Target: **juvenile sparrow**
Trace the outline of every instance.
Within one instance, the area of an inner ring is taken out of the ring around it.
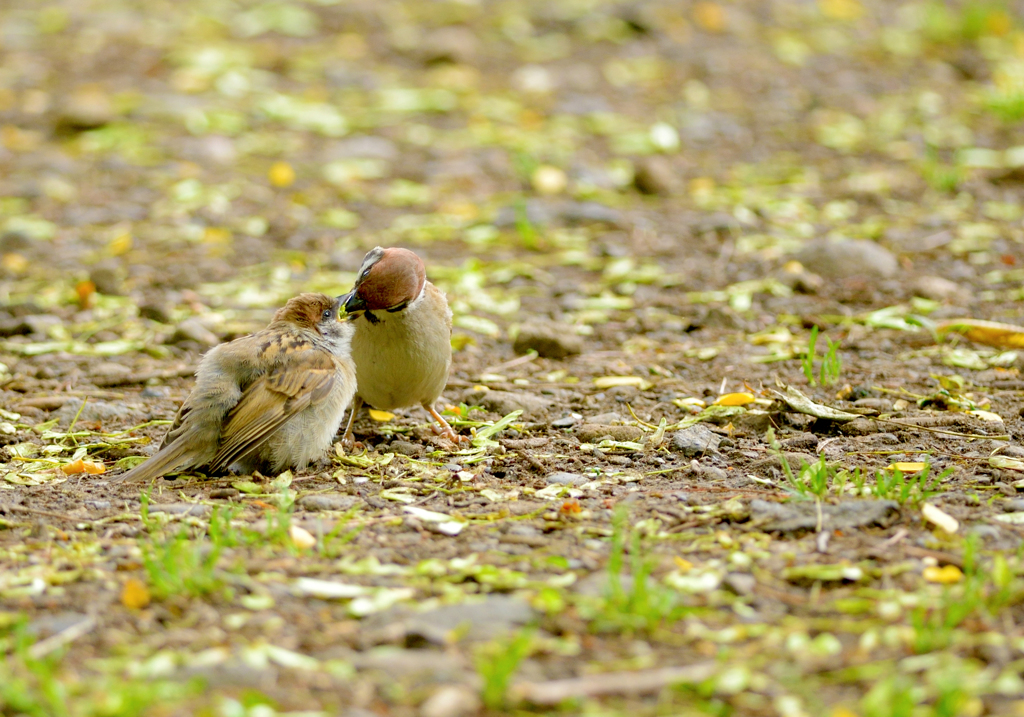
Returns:
[[[375,408],[387,411],[413,405],[421,405],[436,422],[434,431],[457,443],[468,439],[458,435],[436,410],[434,404],[446,386],[451,362],[452,315],[443,292],[426,280],[424,264],[416,254],[406,249],[377,247],[366,253],[352,292],[342,298],[346,312],[355,315],[355,331],[352,341],[352,357],[356,365],[357,391],[343,441],[352,444],[352,426],[355,415],[364,402]]]
[[[274,474],[288,468],[304,469],[310,461],[321,458],[332,442],[356,388],[355,368],[349,352],[354,326],[338,318],[342,299],[307,292],[289,300],[275,315],[266,329],[215,347],[203,357],[196,374],[196,385],[179,410],[156,455],[114,480],[127,481],[151,480],[173,471],[201,468],[213,474],[230,469],[245,473],[260,470]]]

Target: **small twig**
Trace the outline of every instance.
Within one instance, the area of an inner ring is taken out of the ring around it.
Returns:
[[[40,659],[51,652],[78,639],[92,631],[97,625],[96,619],[90,615],[67,628],[33,644],[28,650],[28,655],[34,659]]]
[[[879,552],[887,549],[895,545],[905,538],[909,534],[907,530],[901,527],[894,535],[881,543],[875,548],[873,552]]]
[[[88,519],[75,518],[64,514],[48,511],[30,508],[21,505],[5,504],[0,504],[0,511],[11,511],[53,518],[72,523],[91,523],[92,521]]]
[[[439,495],[439,491],[433,491],[432,493],[424,497],[407,505],[415,506],[424,504],[428,502]]]
[[[488,367],[481,371],[482,374],[495,373],[529,363],[535,360],[540,355],[535,351],[531,350],[528,354],[516,358],[503,363]]]
[[[525,452],[521,454],[531,466],[535,470],[540,473],[547,473],[547,468],[536,458],[528,453]]]
[[[148,372],[147,373],[129,374],[91,378],[91,382],[98,387],[107,387],[146,383],[151,380],[165,380],[192,376],[195,372],[195,367],[190,366],[173,369]]]
[[[864,418],[901,427],[963,438],[974,439],[979,439],[1000,440],[1009,441],[1011,437],[1007,434],[998,434],[992,435],[965,433],[940,429],[923,425],[913,424],[876,417],[864,416]]]
[[[575,678],[538,682],[519,683],[511,688],[514,697],[538,705],[557,705],[569,699],[588,698],[612,695],[637,695],[654,693],[672,684],[699,684],[713,677],[718,666],[715,662],[709,661],[686,666],[665,667],[646,670],[604,673]]]

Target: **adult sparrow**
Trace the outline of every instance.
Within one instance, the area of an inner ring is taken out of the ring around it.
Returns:
[[[215,347],[203,357],[196,374],[196,385],[179,410],[156,455],[114,480],[129,481],[151,480],[171,472],[199,468],[212,474],[230,470],[245,473],[259,470],[273,474],[288,468],[304,469],[309,462],[322,457],[332,443],[356,388],[355,368],[349,351],[354,325],[338,318],[342,299],[307,292],[289,300],[275,315],[266,329]]]
[[[364,402],[375,408],[387,411],[413,405],[421,405],[436,422],[434,431],[457,443],[468,439],[457,434],[433,406],[447,384],[451,362],[452,315],[443,292],[426,279],[424,264],[418,255],[406,249],[376,247],[365,255],[352,291],[342,298],[346,312],[354,315],[355,331],[352,341],[352,356],[356,367],[357,391],[343,441],[352,445],[352,426],[355,415]]]

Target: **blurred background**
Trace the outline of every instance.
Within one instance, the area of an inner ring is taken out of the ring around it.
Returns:
[[[655,306],[700,325],[709,304],[723,306],[725,326],[761,328],[777,314],[883,306],[918,295],[994,318],[1005,317],[1016,288],[1024,165],[1024,35],[1015,6],[1002,2],[873,2],[869,0],[644,2],[592,0],[406,2],[89,0],[46,3],[9,0],[0,7],[0,286],[7,312],[0,326],[8,352],[124,353],[144,346],[158,358],[207,346],[260,325],[270,309],[299,289],[347,290],[363,252],[376,244],[409,246],[426,255],[431,276],[451,293],[463,345],[500,346],[516,316],[535,314],[565,320],[600,340],[602,323]],[[802,305],[792,292],[818,297]]]

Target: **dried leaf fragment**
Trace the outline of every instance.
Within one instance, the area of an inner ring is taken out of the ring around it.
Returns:
[[[300,549],[310,549],[316,545],[316,540],[314,536],[302,527],[293,524],[289,529],[289,536],[293,544]]]
[[[641,390],[645,390],[651,387],[651,383],[638,376],[607,376],[594,378],[594,386],[599,389],[606,389],[623,386],[631,386],[636,387]]]
[[[84,473],[91,474],[101,474],[105,472],[105,468],[103,465],[81,459],[79,459],[60,467],[61,471],[66,475],[71,475]]]
[[[922,504],[922,514],[926,521],[934,524],[950,534],[957,532],[959,525],[957,520],[934,505],[929,503]]]
[[[1024,327],[1003,323],[967,318],[952,319],[939,323],[936,327],[936,331],[941,337],[950,332],[957,333],[974,342],[1002,348],[1024,348]]]
[[[928,467],[928,464],[924,462],[895,462],[886,467],[889,470],[898,470],[904,474],[916,473],[921,471]]]
[[[370,408],[368,412],[372,420],[379,422],[387,422],[392,420],[396,415],[387,411],[386,411]]]
[[[756,397],[752,394],[747,392],[736,392],[721,395],[714,401],[713,405],[728,406],[744,406],[754,401]]]
[[[273,186],[280,188],[285,188],[293,184],[296,178],[295,170],[288,163],[279,161],[273,164],[268,171],[268,179]]]
[[[138,610],[147,607],[151,601],[151,595],[148,586],[143,582],[136,578],[129,578],[125,583],[122,590],[121,599],[122,604],[129,609]]]
[[[923,572],[923,576],[926,581],[945,585],[954,584],[960,582],[963,578],[963,573],[957,566],[949,564],[941,567],[933,566],[926,567]]]

